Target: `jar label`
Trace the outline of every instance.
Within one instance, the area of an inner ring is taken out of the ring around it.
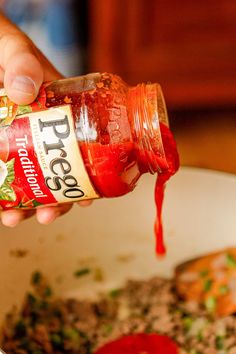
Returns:
[[[0,126],[0,205],[4,208],[32,208],[36,206],[69,202],[98,198],[99,197],[91,183],[84,164],[75,134],[74,123],[70,105],[64,105],[57,107],[23,114],[17,115],[13,121],[4,107],[1,107]],[[7,104],[5,108],[9,108],[12,104]]]

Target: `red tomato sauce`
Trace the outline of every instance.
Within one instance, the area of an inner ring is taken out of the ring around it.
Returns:
[[[140,334],[128,335],[106,344],[95,352],[95,354],[177,354],[178,350],[177,346],[169,337],[155,334],[146,334],[142,333]]]

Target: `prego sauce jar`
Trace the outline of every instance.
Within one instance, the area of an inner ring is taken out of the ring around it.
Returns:
[[[178,168],[178,156],[174,140],[168,126],[168,120],[164,101],[161,89],[158,84],[141,84],[131,87],[124,83],[120,77],[107,73],[95,73],[83,76],[44,83],[35,102],[24,106],[13,104],[6,95],[4,89],[0,90],[0,204],[3,209],[16,208],[33,208],[39,206],[93,199],[104,197],[109,198],[121,196],[133,190],[141,175],[148,172],[158,174],[159,186],[163,186],[165,182]]]

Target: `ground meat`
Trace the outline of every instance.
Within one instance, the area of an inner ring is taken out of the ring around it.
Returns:
[[[33,277],[34,281],[35,292],[28,294],[20,312],[14,311],[7,316],[2,331],[2,348],[9,354],[90,354],[103,344],[122,335],[142,332],[163,334],[169,336],[176,341],[182,353],[199,354],[222,354],[227,353],[232,354],[236,353],[236,317],[232,315],[227,317],[217,318],[202,307],[192,302],[182,302],[176,295],[174,280],[170,280],[156,277],[146,281],[130,281],[121,289],[114,289],[95,302],[84,301],[73,299],[66,300],[54,298],[44,279],[38,275]]]

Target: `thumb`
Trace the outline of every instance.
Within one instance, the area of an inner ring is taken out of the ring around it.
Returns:
[[[40,63],[29,44],[27,37],[19,35],[20,36],[11,36],[6,39],[6,43],[4,47],[4,52],[2,52],[0,42],[0,52],[3,56],[3,60],[2,67],[4,71],[4,86],[10,99],[16,103],[21,104],[30,104],[36,97],[43,80],[43,69]],[[5,41],[3,37],[1,41]]]
[[[40,87],[44,79],[48,79],[47,76],[58,75],[56,71],[34,45],[32,41],[12,23],[6,18],[0,10],[0,73],[4,78],[4,86],[10,99],[16,103],[21,104],[30,104],[36,97]],[[46,75],[48,70],[51,75]]]
[[[0,62],[4,72],[4,86],[10,99],[16,103],[21,104],[30,104],[36,97],[43,80],[43,69],[36,55],[35,56],[33,46],[28,38],[22,34],[16,35],[8,35],[0,39]]]

